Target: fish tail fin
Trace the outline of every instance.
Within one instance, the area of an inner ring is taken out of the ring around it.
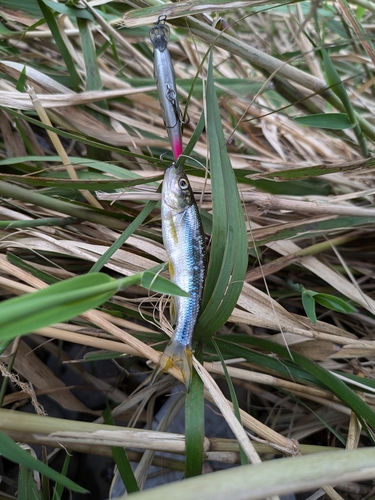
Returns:
[[[172,340],[165,349],[155,369],[151,383],[154,383],[159,376],[174,366],[178,367],[181,371],[186,388],[188,392],[191,382],[192,374],[192,351],[190,347],[184,345],[178,341]]]

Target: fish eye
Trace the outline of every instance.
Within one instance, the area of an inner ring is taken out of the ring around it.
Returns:
[[[182,178],[179,181],[179,186],[182,190],[186,190],[188,187],[188,181],[186,179]]]

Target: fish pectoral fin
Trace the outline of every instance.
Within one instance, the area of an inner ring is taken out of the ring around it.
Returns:
[[[192,351],[189,347],[184,345],[177,341],[172,340],[167,346],[158,363],[153,374],[151,383],[154,383],[159,376],[173,367],[177,367],[181,370],[186,389],[188,391],[190,387],[192,375]]]

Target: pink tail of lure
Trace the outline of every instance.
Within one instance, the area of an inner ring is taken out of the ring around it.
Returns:
[[[206,260],[204,235],[198,209],[187,177],[181,167],[176,167],[174,163],[166,170],[163,184],[161,209],[163,240],[166,251],[168,255],[171,280],[183,290],[189,293],[189,297],[173,296],[173,313],[174,331],[171,342],[165,350],[156,369],[156,376],[174,366],[181,369],[187,390],[190,385],[192,370],[192,339],[199,311],[205,276]]]
[[[167,16],[160,16],[158,20],[150,30],[150,38],[154,48],[154,75],[157,87],[159,100],[163,118],[175,160],[181,155],[183,148],[181,127],[183,123],[182,114],[179,105],[174,71],[171,58],[167,47],[169,39],[170,31],[168,26],[165,22]]]

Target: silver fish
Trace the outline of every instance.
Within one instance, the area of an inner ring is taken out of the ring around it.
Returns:
[[[173,301],[172,321],[175,325],[172,340],[165,350],[156,369],[154,379],[161,373],[176,365],[181,369],[186,387],[190,386],[192,371],[192,340],[195,326],[199,312],[205,277],[206,263],[206,257],[204,235],[199,212],[187,177],[182,167],[176,167],[174,163],[166,170],[163,183],[161,211],[162,221],[163,242],[168,255],[171,281],[190,294],[190,297],[174,296]]]
[[[181,126],[183,123],[183,119],[178,100],[174,71],[169,51],[167,47],[171,30],[165,22],[167,16],[160,16],[158,20],[150,30],[150,38],[154,48],[154,72],[163,119],[168,135],[175,160],[181,155],[183,147]]]

